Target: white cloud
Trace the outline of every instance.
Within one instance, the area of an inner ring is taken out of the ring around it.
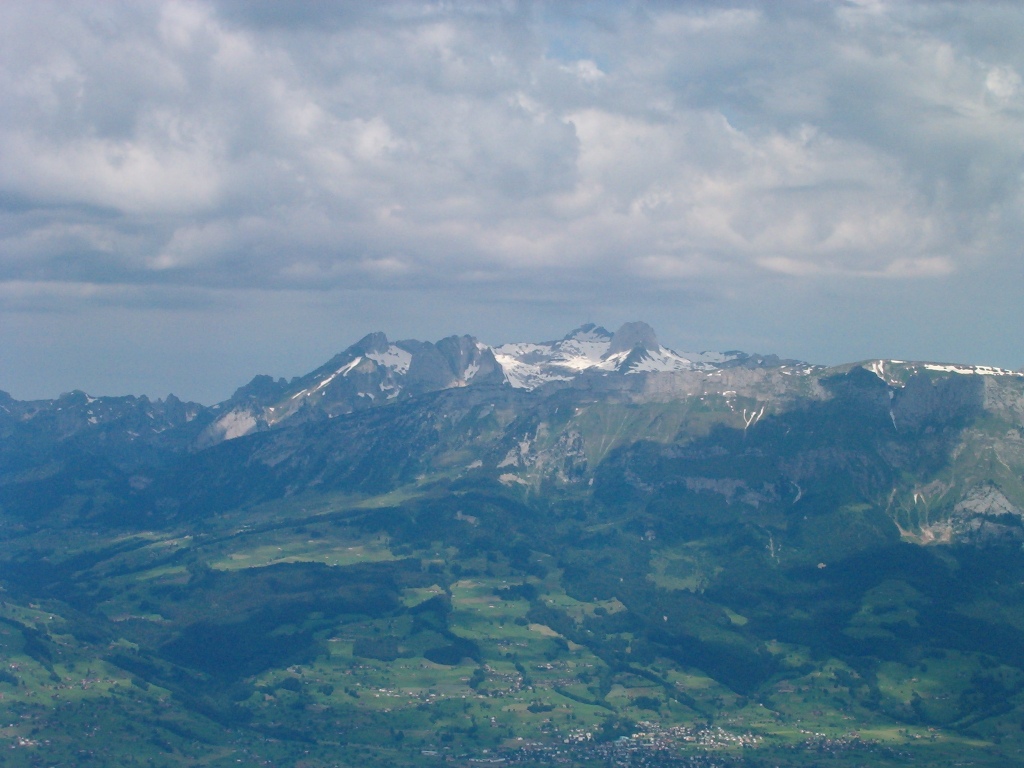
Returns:
[[[1021,82],[1008,58],[996,63],[922,26],[915,14],[878,3],[790,13],[695,7],[612,13],[598,32],[576,17],[523,21],[501,11],[404,13],[401,5],[320,28],[248,26],[236,10],[229,22],[202,3],[166,3],[144,13],[125,6],[98,25],[86,5],[48,6],[36,17],[5,8],[15,22],[8,33],[36,39],[27,56],[4,57],[2,99],[34,106],[20,117],[9,110],[0,134],[0,189],[39,206],[89,206],[117,211],[119,218],[90,224],[108,230],[110,243],[127,227],[151,227],[152,237],[131,241],[143,251],[122,253],[126,273],[145,265],[163,280],[179,269],[183,280],[228,282],[227,268],[245,284],[346,279],[403,252],[402,264],[436,272],[535,267],[593,265],[609,272],[630,272],[630,259],[651,257],[709,274],[771,270],[903,276],[929,273],[896,266],[926,259],[945,243],[949,269],[961,268],[984,224],[986,245],[998,245],[1000,219],[1015,213],[1020,181],[1007,175],[1007,162],[1020,156],[1021,115],[1010,110]],[[567,59],[545,55],[564,25],[573,28],[583,55]],[[298,266],[350,261],[354,270]],[[102,114],[109,105],[119,116],[109,125]],[[136,55],[147,73],[125,66]]]
[[[1009,102],[1020,92],[1021,78],[1011,67],[997,66],[990,69],[985,79],[985,88],[997,99],[1000,104],[1005,104]]]
[[[220,183],[217,160],[199,147],[171,147],[142,139],[137,141],[116,141],[88,138],[56,144],[40,141],[33,135],[8,133],[0,138],[0,183],[8,192],[45,199],[49,203],[73,204],[78,203],[113,209],[128,215],[188,215],[207,210],[218,203]]]
[[[856,3],[615,5],[582,11],[576,5],[315,4],[167,2],[2,4],[0,17],[0,275],[19,285],[32,282],[282,290],[374,287],[479,292],[509,284],[541,295],[575,281],[599,301],[628,285],[659,290],[700,281],[707,291],[761,281],[921,281],[1014,263],[1023,211],[1020,167],[1024,149],[1022,91],[1024,11],[1008,5],[865,1]]]

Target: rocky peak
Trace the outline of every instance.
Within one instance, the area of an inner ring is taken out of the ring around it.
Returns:
[[[562,340],[567,341],[575,340],[582,341],[607,341],[612,339],[613,334],[603,327],[595,325],[594,323],[586,323],[567,334]]]
[[[390,343],[385,333],[381,332],[373,332],[365,336],[360,340],[351,346],[348,351],[359,354],[382,353],[388,350]]]
[[[641,347],[647,350],[658,351],[660,347],[653,328],[645,322],[637,321],[623,324],[613,336],[607,352],[603,356],[607,358],[618,353],[631,351],[637,347]]]

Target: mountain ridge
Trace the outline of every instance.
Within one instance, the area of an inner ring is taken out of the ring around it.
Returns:
[[[606,488],[618,457],[647,444],[670,453],[715,429],[731,429],[745,438],[770,422],[785,422],[828,402],[839,402],[881,430],[873,439],[889,465],[912,444],[926,445],[926,432],[962,423],[962,456],[993,454],[995,463],[986,476],[972,479],[975,469],[957,470],[959,477],[921,479],[933,490],[896,486],[884,491],[861,490],[892,519],[904,540],[922,542],[987,539],[1018,535],[1017,520],[1024,521],[1024,488],[1012,467],[1024,462],[1024,448],[1014,425],[1024,422],[1024,374],[992,367],[877,360],[828,367],[741,352],[682,355],[661,346],[649,325],[628,322],[614,334],[595,324],[581,325],[557,341],[487,346],[470,336],[450,336],[435,343],[412,340],[390,341],[381,331],[367,335],[314,370],[290,381],[258,375],[224,402],[208,407],[169,398],[96,398],[74,391],[52,401],[22,402],[0,397],[0,447],[7,458],[7,495],[31,487],[18,478],[67,476],[67,490],[44,479],[45,493],[67,505],[82,477],[79,463],[117,489],[113,496],[124,509],[179,508],[175,490],[190,472],[201,478],[215,458],[192,461],[221,445],[247,439],[231,452],[242,464],[218,467],[208,483],[212,489],[226,481],[237,503],[276,477],[270,494],[337,485],[360,493],[398,487],[421,476],[476,478],[523,490],[591,484]],[[756,499],[765,494],[724,466],[717,479],[701,473],[678,481],[729,501],[741,485]],[[812,451],[773,471],[789,479],[763,496],[778,504],[790,487],[803,488],[807,479],[798,465],[825,467]],[[621,480],[647,497],[665,483],[630,470]],[[942,512],[923,517],[913,511],[941,485]],[[1001,436],[974,426],[983,416],[1009,426]],[[266,477],[247,491],[245,479],[252,466],[263,466]],[[942,421],[937,414],[957,415],[961,422]],[[847,416],[834,413],[828,419],[841,424]],[[860,461],[878,463],[866,453]]]
[[[289,381],[258,375],[218,406],[70,392],[55,400],[22,402],[0,393],[0,644],[11,664],[0,675],[0,703],[17,768],[33,765],[29,745],[45,741],[54,761],[74,765],[95,712],[114,739],[90,741],[128,766],[149,755],[154,764],[235,764],[238,747],[277,764],[349,765],[437,765],[437,759],[632,765],[814,766],[828,753],[845,765],[1013,765],[1024,739],[1024,375],[986,366],[871,360],[830,367],[737,352],[703,357],[666,350],[649,327],[637,324],[613,333],[589,323],[554,341],[487,347],[468,335],[421,343],[371,333],[312,371]]]
[[[826,366],[739,351],[679,353],[660,345],[652,327],[642,321],[627,322],[614,333],[593,323],[582,324],[558,340],[543,342],[514,342],[491,347],[468,335],[453,335],[432,343],[410,339],[391,342],[383,332],[371,332],[311,372],[288,379],[259,374],[225,400],[210,406],[181,401],[173,395],[154,401],[145,396],[91,396],[77,389],[50,400],[19,401],[0,390],[0,423],[13,418],[25,422],[39,417],[61,423],[63,432],[101,431],[103,423],[138,420],[138,430],[126,430],[125,437],[133,441],[175,430],[196,450],[256,432],[342,415],[445,389],[464,386],[501,385],[528,391],[553,386],[639,389],[654,397],[686,397],[701,392],[757,394],[751,389],[753,379],[779,396],[784,388],[767,382],[780,376],[814,377],[825,372],[865,368],[892,386],[901,387],[917,373],[926,372],[1021,377],[1024,373],[991,366],[877,359]],[[606,379],[617,374],[637,377],[633,384]],[[725,373],[731,370],[762,371],[755,377]],[[721,387],[711,383],[713,378],[721,378]]]

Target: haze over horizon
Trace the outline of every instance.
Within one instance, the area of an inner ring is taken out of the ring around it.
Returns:
[[[430,341],[468,333],[489,344],[556,339],[588,320],[614,330],[624,321],[646,320],[664,345],[679,351],[739,349],[828,364],[878,357],[1022,367],[1024,355],[1013,331],[1023,326],[1024,126],[1024,7],[1010,2],[850,2],[335,3],[219,2],[4,3],[0,7],[0,386],[19,399],[47,398],[72,389],[217,402],[260,372],[288,378],[308,372],[370,331]]]

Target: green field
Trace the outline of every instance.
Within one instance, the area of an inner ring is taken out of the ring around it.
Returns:
[[[712,757],[739,765],[763,759],[778,765],[813,765],[822,753],[835,765],[961,764],[1000,765],[1024,752],[1022,667],[988,648],[930,648],[909,657],[823,653],[827,645],[774,636],[764,613],[720,590],[728,578],[783,578],[770,551],[729,560],[712,541],[671,543],[569,518],[553,527],[560,538],[528,547],[529,522],[506,517],[498,500],[425,509],[413,490],[389,497],[269,505],[253,511],[245,528],[229,513],[192,534],[154,530],[95,545],[87,535],[63,543],[64,558],[55,556],[53,533],[40,533],[15,541],[10,561],[24,564],[0,606],[0,736],[6,764],[195,765],[421,765],[452,758],[517,760],[561,758],[582,766],[641,754],[652,760]],[[932,598],[906,579],[880,575],[832,597],[847,607],[829,642],[879,648],[928,624]],[[824,611],[820,590],[782,610],[796,626]],[[431,539],[425,548],[410,541],[406,526],[430,516]],[[473,545],[482,523],[508,531],[507,540]],[[584,542],[585,548],[566,560],[560,541]],[[990,609],[964,602],[959,616]],[[47,550],[46,567],[26,565]]]

